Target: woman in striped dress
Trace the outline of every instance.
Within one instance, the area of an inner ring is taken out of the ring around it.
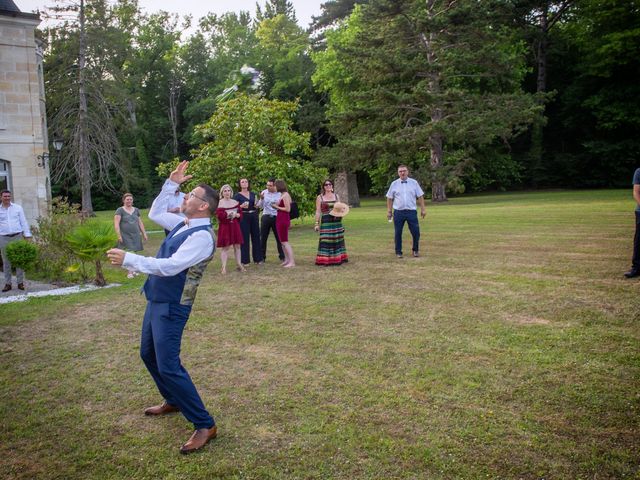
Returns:
[[[322,193],[317,197],[316,202],[315,225],[314,230],[319,232],[319,244],[315,264],[322,266],[336,266],[348,262],[348,256],[346,250],[344,238],[344,228],[342,224],[342,218],[348,210],[348,206],[339,202],[338,196],[334,193],[333,184],[330,180],[326,180],[323,184],[322,189]],[[338,202],[341,207],[337,212],[334,207]]]

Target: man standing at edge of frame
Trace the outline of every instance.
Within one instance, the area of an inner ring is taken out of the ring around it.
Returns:
[[[1,191],[0,216],[0,248],[3,264],[5,284],[1,292],[6,292],[12,289],[12,281],[11,266],[6,249],[9,243],[23,239],[32,240],[32,235],[23,210],[21,206],[12,202],[12,195],[11,191],[6,189]],[[21,268],[16,268],[16,274],[17,286],[19,290],[25,290],[24,277],[24,272]]]
[[[635,172],[633,178],[633,197],[636,203],[635,216],[635,221],[636,229],[635,227],[634,245],[632,259],[632,266],[630,270],[624,274],[626,278],[634,278],[640,276],[640,167]]]

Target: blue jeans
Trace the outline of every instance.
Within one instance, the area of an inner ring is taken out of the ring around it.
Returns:
[[[140,355],[157,386],[158,389],[168,404],[179,407],[182,414],[192,423],[196,429],[205,428],[210,428],[216,423],[205,407],[187,371],[182,365],[179,357],[182,334],[192,307],[179,304],[148,302],[145,313],[142,328]]]
[[[276,220],[276,216],[272,216],[263,214],[261,218],[261,238],[262,260],[266,261],[267,255],[267,244],[269,233],[272,230],[276,241],[278,253],[280,260],[285,260],[284,252],[275,227]]]
[[[402,254],[402,233],[404,226],[404,222],[408,223],[409,229],[412,236],[413,242],[412,250],[416,252],[419,250],[420,229],[416,210],[394,210],[393,216],[395,233],[395,248],[396,254]]]

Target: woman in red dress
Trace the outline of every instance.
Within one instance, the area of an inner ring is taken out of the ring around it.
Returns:
[[[277,210],[276,225],[276,230],[284,252],[285,258],[282,266],[286,268],[290,268],[295,266],[293,251],[288,238],[288,231],[290,227],[290,212],[292,199],[287,190],[286,183],[282,180],[276,180],[275,184],[277,191],[281,193],[281,198],[279,202],[272,205]]]
[[[229,254],[229,250],[233,247],[235,257],[238,271],[247,271],[241,262],[241,245],[243,242],[243,237],[239,223],[242,214],[239,202],[232,198],[233,192],[230,185],[226,184],[221,187],[220,192],[221,196],[216,213],[219,225],[218,229],[216,246],[220,249],[220,254],[222,266],[221,274],[226,274],[226,265]]]

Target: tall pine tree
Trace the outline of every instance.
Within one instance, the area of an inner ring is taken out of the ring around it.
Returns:
[[[319,87],[336,96],[340,106],[331,110],[332,128],[339,140],[339,157],[351,159],[351,168],[366,168],[380,189],[400,162],[414,166],[417,175],[430,180],[433,201],[446,201],[446,188],[459,186],[463,167],[472,162],[475,151],[499,140],[504,142],[531,122],[540,109],[533,97],[522,92],[519,85],[525,72],[523,57],[524,46],[517,42],[509,28],[500,21],[500,3],[465,0],[373,0],[353,12],[338,41],[329,37],[327,52],[316,56],[319,72],[315,77]],[[335,75],[327,75],[326,69],[333,71]]]

